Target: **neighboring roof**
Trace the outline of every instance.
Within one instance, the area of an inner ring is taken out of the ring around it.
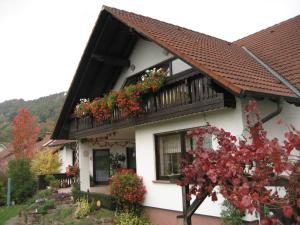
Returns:
[[[44,138],[41,140],[35,143],[35,149],[37,149],[39,151],[43,150],[45,143],[49,142],[51,139],[50,140],[51,136],[50,134],[46,134]]]
[[[297,97],[286,86],[273,77],[270,73],[247,54],[240,46],[235,43],[231,43],[220,39],[187,29],[147,17],[118,9],[107,7],[103,8],[127,25],[151,40],[175,54],[188,63],[194,66],[237,94],[240,94],[244,91],[257,92],[282,96]]]
[[[8,144],[7,147],[8,148],[0,152],[0,162],[5,161],[7,161],[7,157],[8,158],[13,155],[14,155],[13,148],[11,144]]]
[[[49,142],[45,144],[48,144],[44,146],[47,147],[45,146],[49,147],[53,147],[60,146],[72,143],[74,143],[77,141],[73,140],[52,140]]]
[[[280,74],[299,90],[300,90],[300,15],[263,30],[233,42],[241,46],[245,46],[276,71]]]

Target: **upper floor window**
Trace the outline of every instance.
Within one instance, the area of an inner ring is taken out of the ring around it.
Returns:
[[[173,75],[175,75],[181,72],[191,69],[191,67],[180,59],[176,58],[173,58],[168,60],[157,64],[146,69],[144,70],[155,68],[159,69],[160,68],[164,69],[167,73],[168,78],[169,77]],[[129,84],[134,84],[143,79],[143,75],[146,73],[143,71],[129,77],[127,79],[124,85],[125,86]]]
[[[159,134],[155,135],[156,157],[156,178],[159,180],[168,180],[173,175],[178,175],[180,172],[181,159],[185,156],[186,152],[195,147],[196,147],[196,140],[195,140],[187,135],[187,130],[183,130],[185,131],[180,131],[163,134]],[[209,136],[204,139],[204,144],[206,148],[212,147],[211,136]]]

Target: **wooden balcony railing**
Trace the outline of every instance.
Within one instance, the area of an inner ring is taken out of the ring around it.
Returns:
[[[191,72],[184,75],[181,75],[168,78],[165,85],[157,92],[150,92],[142,96],[142,105],[145,112],[137,117],[128,119],[124,118],[119,110],[115,110],[112,117],[108,120],[98,121],[91,117],[79,118],[72,118],[70,125],[70,138],[79,138],[105,131],[110,131],[116,129],[137,125],[150,122],[182,116],[194,113],[207,111],[225,107],[235,107],[235,99],[231,94],[224,92],[219,93],[210,85],[211,81],[210,79],[195,72]]]
[[[71,187],[71,186],[75,181],[75,177],[73,176],[67,176],[67,174],[65,173],[60,173],[56,174],[50,174],[52,175],[56,178],[55,179],[59,181],[59,188],[62,188]],[[38,188],[39,190],[44,189],[50,184],[45,179],[47,175],[39,175],[37,178]]]

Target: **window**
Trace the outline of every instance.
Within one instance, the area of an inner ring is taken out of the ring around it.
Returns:
[[[128,77],[125,81],[123,85],[123,87],[131,84],[136,84],[137,82],[142,80],[146,70],[150,70],[154,68],[158,69],[161,68],[165,70],[167,74],[167,77],[171,77],[178,74],[185,72],[188,73],[188,71],[192,69],[192,67],[181,60],[181,59],[173,57],[157,64],[147,68],[142,71],[139,72]]]
[[[181,159],[185,156],[186,152],[190,150],[191,148],[195,147],[196,140],[192,138],[187,136],[187,132],[185,129],[184,131],[172,132],[173,133],[161,134],[155,135],[156,157],[156,172],[157,172],[156,176],[158,180],[168,180],[173,175],[177,175],[180,173],[180,169]],[[211,137],[205,137],[204,142],[205,147],[207,148],[211,147]]]

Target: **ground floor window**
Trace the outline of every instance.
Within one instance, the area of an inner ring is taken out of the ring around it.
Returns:
[[[156,164],[156,172],[158,180],[169,180],[171,176],[180,174],[180,168],[181,160],[185,155],[188,150],[195,147],[196,142],[197,141],[187,135],[187,130],[182,130],[184,131],[179,131],[161,134],[156,134],[155,137]],[[206,137],[204,143],[206,147],[211,147],[211,137]]]

